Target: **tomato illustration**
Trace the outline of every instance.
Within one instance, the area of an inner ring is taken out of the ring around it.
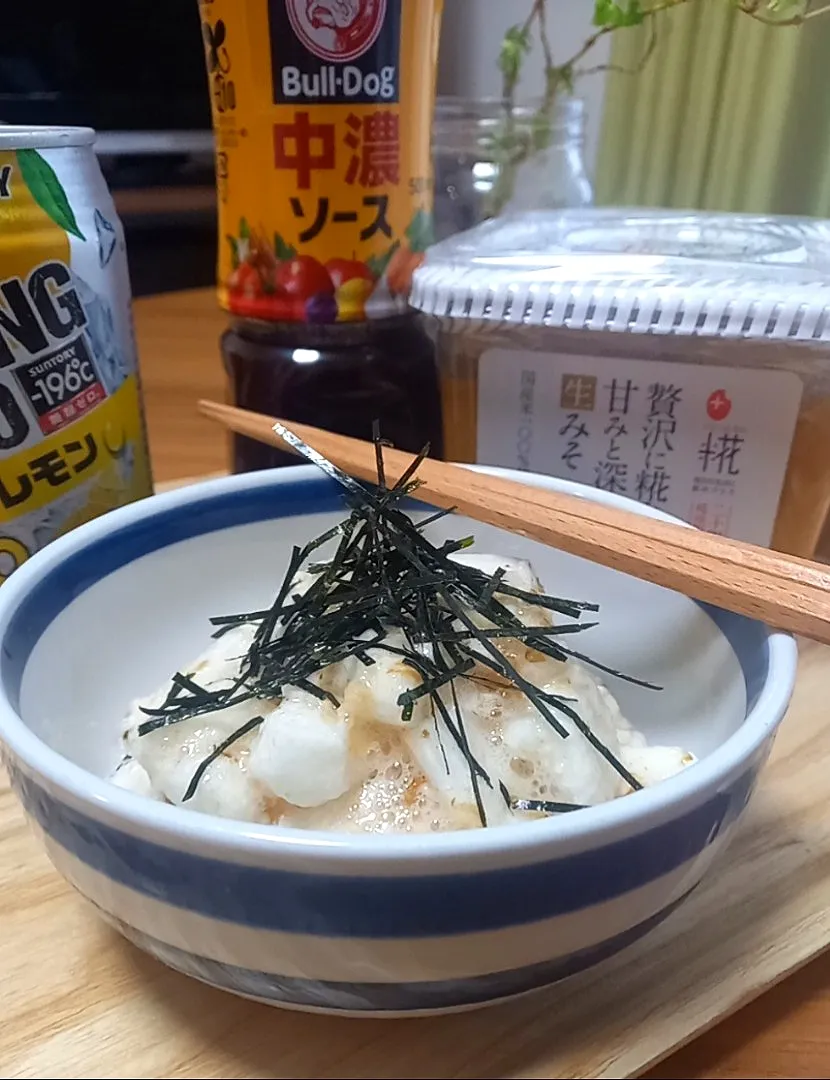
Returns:
[[[275,277],[275,283],[277,290],[294,297],[308,299],[318,294],[333,295],[335,287],[325,267],[310,255],[296,255],[278,267]]]
[[[326,263],[325,267],[338,291],[347,282],[355,280],[374,282],[373,275],[365,264],[355,259],[333,258]]]
[[[249,297],[254,297],[260,294],[262,290],[262,284],[260,276],[255,267],[247,263],[242,263],[232,272],[228,280],[228,287],[232,292],[242,294]]]

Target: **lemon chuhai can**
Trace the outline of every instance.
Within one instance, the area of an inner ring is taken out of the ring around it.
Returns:
[[[29,128],[0,126],[0,582],[47,542],[101,513],[150,494],[152,489],[131,316],[131,298],[123,232],[92,148],[94,131],[82,128]]]
[[[221,343],[232,402],[361,438],[370,437],[373,420],[380,420],[384,435],[403,449],[418,450],[428,440],[435,454],[441,451],[440,403],[432,342],[407,304],[413,274],[432,239],[431,129],[442,0],[201,0],[200,9],[215,136],[219,216],[218,295],[232,322]],[[234,436],[233,467],[239,471],[288,461],[277,451]]]

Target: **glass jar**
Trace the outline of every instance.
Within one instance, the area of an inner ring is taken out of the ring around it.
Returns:
[[[437,239],[468,229],[504,210],[578,208],[593,204],[593,190],[583,162],[585,102],[576,97],[560,97],[554,104],[550,120],[540,123],[538,101],[516,106],[508,123],[504,102],[497,98],[470,99],[444,96],[437,99],[433,131],[433,160],[435,175],[435,226]],[[532,151],[510,176],[504,174],[505,145],[513,141],[522,155],[542,128],[544,147]]]
[[[417,454],[428,443],[432,457],[443,457],[440,395],[432,341],[424,331],[421,318],[411,312],[399,317],[330,326],[307,326],[303,324],[274,324],[251,320],[235,320],[222,337],[222,354],[229,382],[229,399],[237,406],[364,440],[371,440],[374,420],[382,422],[382,436],[399,449]],[[236,434],[232,438],[232,471],[243,472],[298,463],[295,456]]]

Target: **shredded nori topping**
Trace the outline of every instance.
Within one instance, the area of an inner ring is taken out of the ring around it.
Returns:
[[[193,674],[176,673],[166,700],[157,708],[143,708],[148,718],[138,728],[139,735],[251,700],[279,701],[286,686],[295,686],[338,707],[337,698],[312,680],[323,669],[353,656],[366,666],[375,663],[369,650],[383,650],[398,656],[419,674],[421,683],[398,698],[404,723],[411,720],[417,701],[428,696],[438,738],[448,735],[457,745],[469,768],[471,786],[482,825],[488,824],[480,786],[493,787],[493,780],[472,753],[456,691],[457,679],[502,679],[526,697],[546,723],[563,739],[570,735],[560,718],[567,717],[633,790],[642,786],[576,712],[571,698],[543,691],[521,675],[497,645],[499,641],[514,640],[560,662],[573,658],[644,687],[658,689],[651,684],[625,676],[565,646],[561,641],[598,624],[580,621],[584,613],[599,611],[595,604],[524,591],[504,582],[503,568],[491,575],[453,560],[450,556],[471,546],[472,536],[433,545],[423,530],[452,511],[444,510],[415,522],[401,505],[418,491],[417,470],[430,449],[426,446],[394,485],[387,486],[382,441],[375,427],[378,484],[372,488],[349,476],[279,424],[277,434],[342,486],[348,517],[292,553],[271,607],[263,610],[213,617],[214,638],[246,623],[257,628],[234,685],[221,689],[206,689]],[[234,743],[257,728],[264,720],[258,715],[239,727],[200,763],[183,798],[191,799],[210,764]],[[573,621],[550,626],[526,626],[499,598],[509,597]],[[556,814],[582,808],[577,805],[513,798],[500,779],[498,787],[510,808]],[[328,543],[336,545],[330,560],[315,563],[312,558]],[[296,577],[303,570],[311,577],[304,592],[296,590]],[[387,640],[394,630],[406,641],[403,648]]]

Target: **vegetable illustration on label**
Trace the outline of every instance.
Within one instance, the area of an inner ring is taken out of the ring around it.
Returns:
[[[236,315],[273,321],[352,322],[404,314],[413,275],[432,239],[431,96],[422,92],[424,70],[432,61],[429,28],[437,20],[441,4],[419,0],[337,0],[336,4],[305,0],[262,0],[243,22],[230,2],[202,1],[203,32],[217,143],[217,173],[223,245],[220,252],[219,291],[221,304]],[[252,72],[268,71],[271,85],[256,84]],[[223,64],[219,69],[216,42],[221,40]],[[225,93],[230,82],[235,86],[232,104]]]

